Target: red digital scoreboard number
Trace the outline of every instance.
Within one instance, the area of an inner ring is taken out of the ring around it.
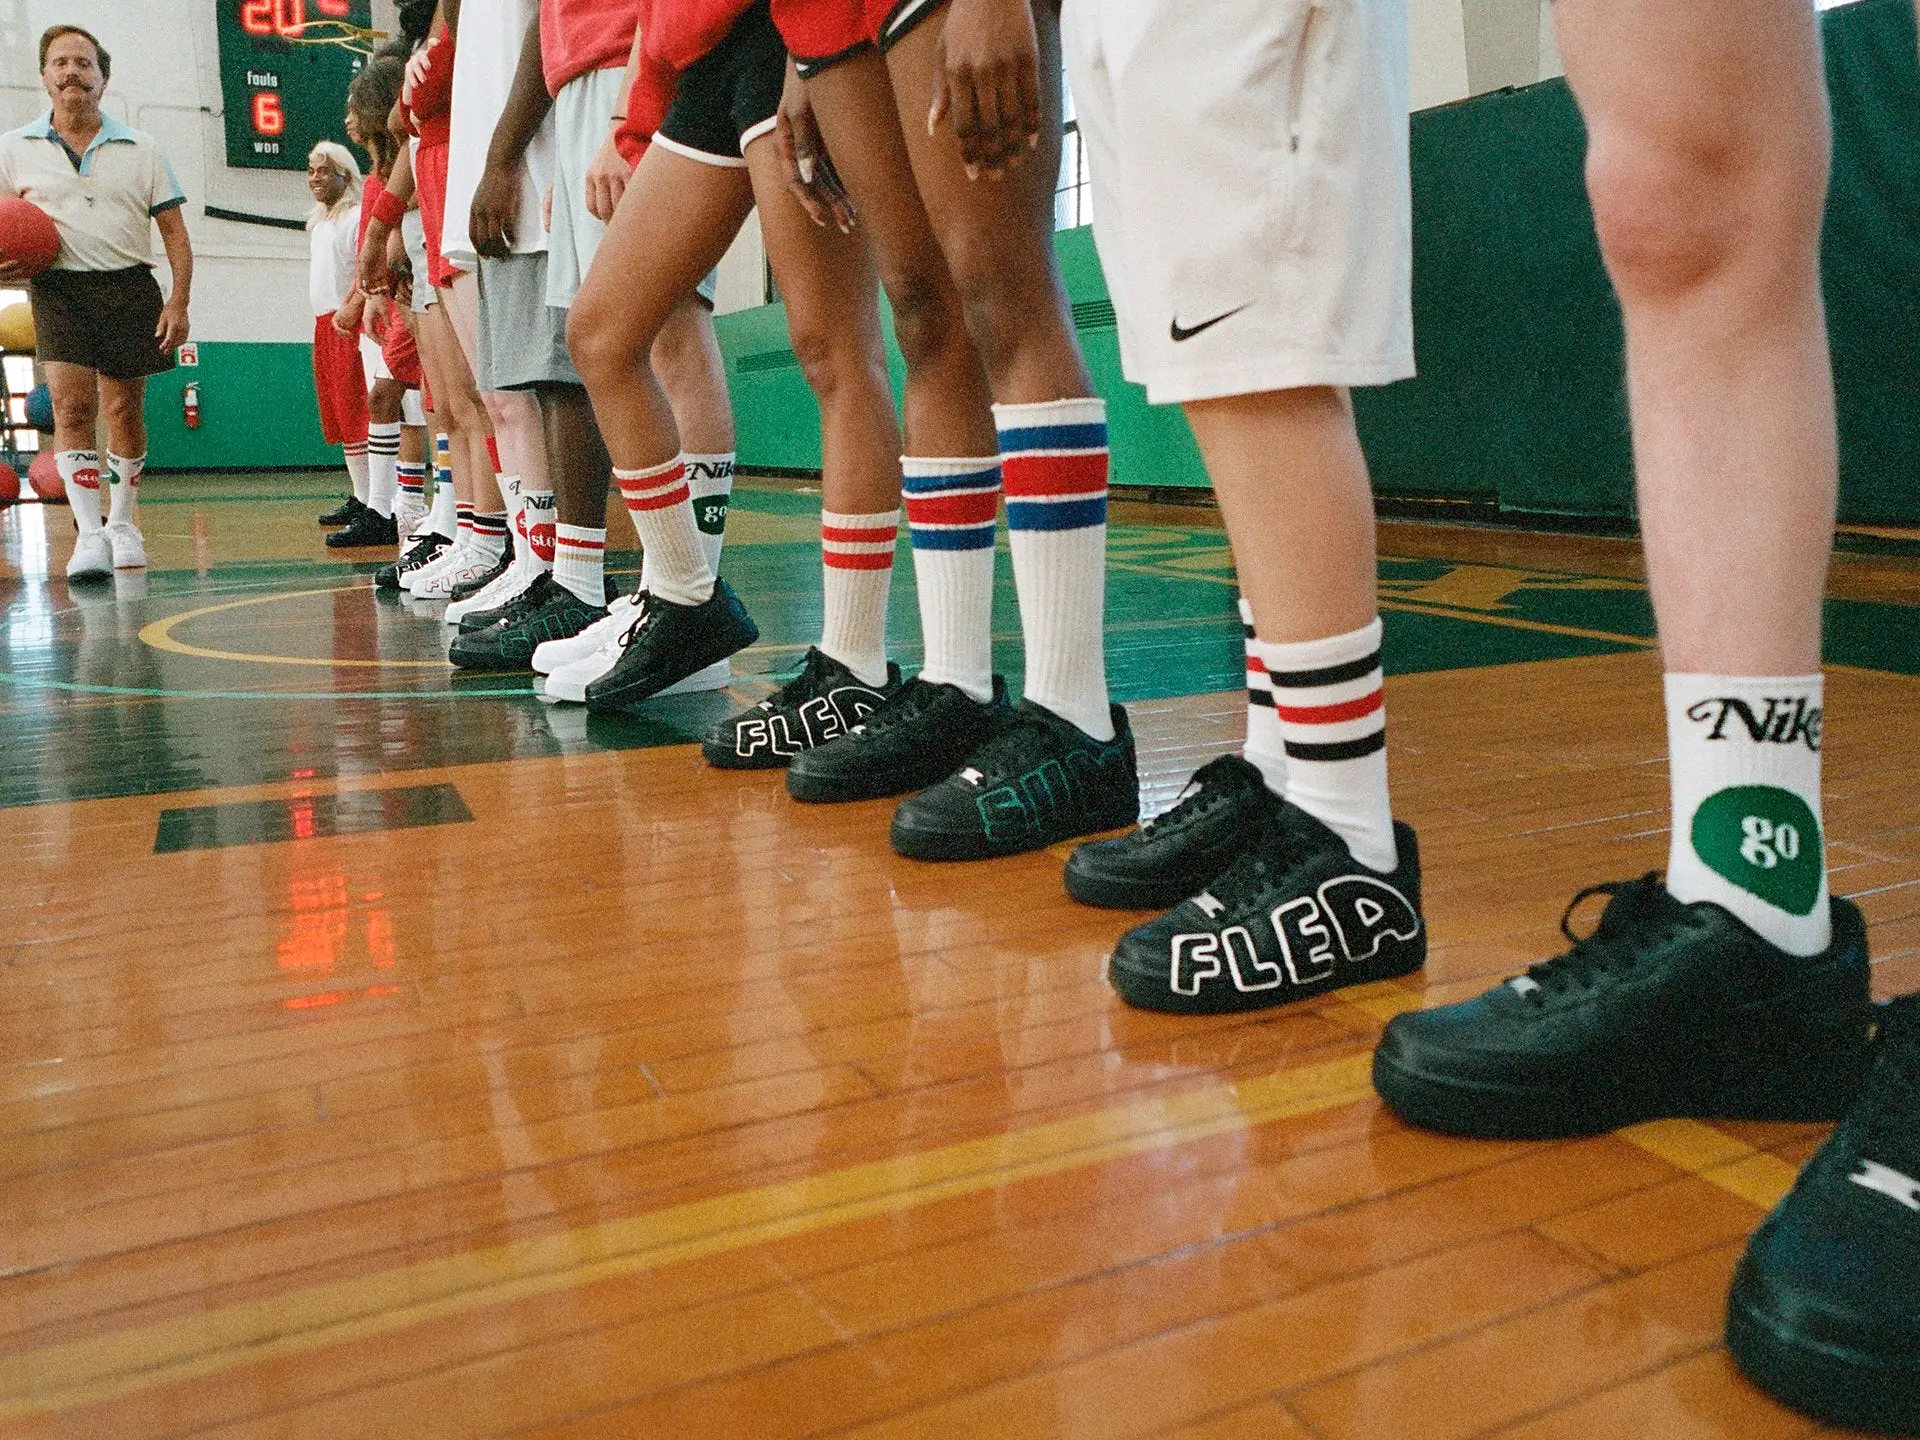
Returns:
[[[306,0],[241,0],[239,11],[240,26],[247,34],[261,36],[298,37],[308,22]],[[352,12],[349,0],[314,0],[314,13],[317,18],[347,20]]]
[[[308,150],[320,139],[342,139],[346,86],[364,62],[371,23],[370,0],[216,0],[228,165],[303,170]]]

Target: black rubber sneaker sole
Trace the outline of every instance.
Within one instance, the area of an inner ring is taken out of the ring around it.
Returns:
[[[1063,872],[1064,887],[1071,898],[1090,907],[1120,910],[1141,910],[1164,911],[1203,890],[1213,877],[1173,880],[1156,884],[1129,877],[1110,877],[1084,867],[1075,868],[1071,858]]]
[[[674,655],[671,663],[612,686],[607,683],[620,668],[617,662],[613,672],[588,686],[586,696],[587,709],[600,712],[616,711],[649,699],[684,679],[741,651],[759,640],[758,628],[730,590],[725,590],[729,621],[725,629],[715,625],[696,645],[689,645]]]
[[[1067,841],[1126,830],[1135,823],[1137,815],[1116,807],[1111,815],[1095,815],[1021,842],[1005,846],[995,846],[974,834],[961,834],[902,825],[897,814],[890,830],[890,841],[894,850],[905,858],[936,862],[993,859],[1028,853]]]
[[[1812,1341],[1795,1334],[1787,1320],[1757,1302],[1747,1291],[1744,1266],[1735,1276],[1727,1312],[1726,1344],[1738,1366],[1755,1384],[1781,1402],[1830,1424],[1882,1434],[1920,1435],[1920,1355],[1890,1357]]]
[[[1509,1086],[1426,1073],[1393,1055],[1390,1032],[1373,1055],[1372,1076],[1375,1089],[1397,1115],[1415,1126],[1461,1137],[1516,1140],[1569,1138],[1600,1134],[1655,1119],[1681,1118],[1814,1123],[1839,1121],[1864,1081],[1863,1051],[1839,1035],[1805,1037],[1801,1045],[1778,1043],[1777,1031],[1765,1046],[1736,1058],[1717,1075],[1686,1086],[1652,1082],[1646,1088],[1605,1090],[1573,1084]]]

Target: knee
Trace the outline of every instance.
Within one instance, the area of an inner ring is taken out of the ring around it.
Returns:
[[[1825,189],[1825,152],[1796,135],[1765,143],[1741,134],[1660,136],[1637,130],[1629,135],[1595,138],[1589,149],[1587,184],[1603,258],[1624,303],[1676,299],[1730,274],[1809,273],[1817,252]]]
[[[888,383],[884,355],[877,327],[870,336],[843,320],[824,317],[798,317],[789,309],[790,343],[809,385],[823,409],[844,398],[875,388],[885,389]]]
[[[573,365],[590,391],[600,389],[617,380],[632,364],[633,354],[608,308],[583,294],[569,312],[566,334],[567,349]]]
[[[966,343],[965,324],[946,287],[922,275],[888,277],[886,289],[891,308],[896,342],[909,369],[917,369],[947,352],[957,342]]]
[[[56,426],[63,431],[79,430],[90,435],[97,426],[100,408],[96,394],[90,388],[83,390],[76,388],[69,389],[54,389],[51,394]]]

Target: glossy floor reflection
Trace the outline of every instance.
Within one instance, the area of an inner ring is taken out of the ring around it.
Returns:
[[[1805,1436],[1815,1429],[1744,1386],[1717,1348],[1727,1275],[1743,1239],[1821,1136],[1818,1127],[1663,1123],[1573,1144],[1465,1144],[1410,1131],[1379,1112],[1366,1081],[1370,1040],[1399,1009],[1464,996],[1540,956],[1574,887],[1658,865],[1666,848],[1657,671],[1631,545],[1405,524],[1383,534],[1392,772],[1400,811],[1421,830],[1433,950],[1426,974],[1255,1017],[1171,1019],[1121,1007],[1100,972],[1126,917],[1080,909],[1059,890],[1059,853],[954,869],[898,860],[884,842],[889,806],[793,807],[775,775],[711,772],[686,740],[794,661],[819,620],[813,495],[742,485],[727,566],[766,634],[731,693],[664,703],[605,726],[535,700],[522,676],[459,687],[437,658],[438,624],[370,593],[367,570],[326,555],[310,518],[330,498],[319,478],[156,477],[147,506],[152,575],[86,595],[64,585],[64,513],[26,505],[0,517],[8,579],[0,909],[0,1435],[1174,1436]],[[1837,564],[1827,760],[1834,885],[1867,911],[1881,994],[1920,987],[1920,807],[1905,758],[1920,730],[1920,565],[1902,537],[1869,538]],[[1157,809],[1242,727],[1230,566],[1217,528],[1195,512],[1116,508],[1108,661],[1139,733],[1146,804]],[[894,633],[913,634],[910,572],[902,557]]]

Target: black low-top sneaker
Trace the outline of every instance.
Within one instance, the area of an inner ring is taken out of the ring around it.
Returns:
[[[365,548],[398,544],[399,539],[397,523],[391,516],[384,516],[364,505],[346,526],[325,538],[327,548]]]
[[[1258,768],[1236,755],[1223,755],[1196,770],[1175,806],[1122,837],[1087,842],[1076,849],[1065,866],[1064,881],[1068,894],[1082,903],[1106,908],[1167,909],[1206,888],[1246,849],[1248,838],[1279,808],[1281,801],[1267,786]]]
[[[1449,1134],[1506,1139],[1551,1138],[1601,1133],[1646,1120],[1674,1117],[1823,1121],[1838,1120],[1859,1091],[1868,1065],[1869,987],[1865,927],[1856,905],[1832,899],[1832,942],[1824,954],[1801,958],[1778,950],[1718,905],[1675,900],[1654,871],[1638,880],[1593,887],[1577,896],[1561,922],[1572,948],[1470,1001],[1396,1016],[1387,1026],[1372,1062],[1375,1088],[1390,1107],[1411,1123]],[[1594,933],[1578,938],[1568,922],[1579,903],[1597,893],[1610,896]]]
[[[453,586],[446,597],[450,603],[471,598],[496,580],[512,566],[512,555],[510,550],[502,553],[492,564],[471,579]]]
[[[375,575],[376,588],[398,590],[405,575],[425,566],[438,556],[453,541],[433,531],[416,538],[413,544],[396,563],[379,568]]]
[[[1920,1436],[1920,996],[1909,996],[1882,1007],[1874,1068],[1863,1093],[1831,1137],[1808,1163],[1792,1190],[1754,1235],[1733,1279],[1726,1329],[1727,1346],[1743,1372],[1771,1395],[1827,1423],[1862,1430]]]
[[[325,527],[336,527],[348,525],[361,513],[369,508],[350,493],[338,507],[318,517],[318,525]]]
[[[589,605],[565,587],[542,575],[529,590],[526,603],[491,627],[457,634],[449,647],[449,660],[460,669],[483,671],[509,671],[529,668],[534,650],[546,641],[570,638],[607,615],[606,609]]]
[[[847,802],[902,795],[927,788],[956,773],[977,748],[1006,724],[1012,712],[1002,677],[994,675],[991,702],[981,703],[954,686],[914,677],[898,687],[880,707],[833,741],[795,756],[788,770],[787,787],[792,799],[818,803]]]
[[[843,735],[884,704],[901,683],[898,666],[889,661],[885,685],[877,687],[864,684],[847,667],[815,647],[809,647],[800,671],[773,695],[712,727],[703,744],[703,758],[718,768],[761,769],[786,767],[798,754]]]
[[[889,831],[893,848],[904,857],[926,860],[968,860],[1014,855],[1089,834],[1131,825],[1138,817],[1138,787],[1134,744],[1125,710],[1116,704],[1110,707],[1115,736],[1106,742],[1093,739],[1069,721],[1025,699],[996,733],[970,754],[956,773],[900,803]]]
[[[609,711],[642,701],[755,642],[760,633],[738,597],[724,579],[718,579],[708,601],[690,606],[665,601],[647,591],[640,594],[638,617],[620,639],[621,654],[607,672],[584,689],[588,710]]]
[[[1122,998],[1138,1008],[1175,1013],[1227,1013],[1265,1009],[1347,986],[1410,974],[1424,964],[1427,937],[1422,917],[1417,839],[1409,825],[1394,823],[1397,865],[1391,873],[1375,871],[1354,858],[1344,840],[1315,817],[1282,801],[1249,824],[1239,856],[1205,888],[1122,937],[1109,962],[1108,978]]]

